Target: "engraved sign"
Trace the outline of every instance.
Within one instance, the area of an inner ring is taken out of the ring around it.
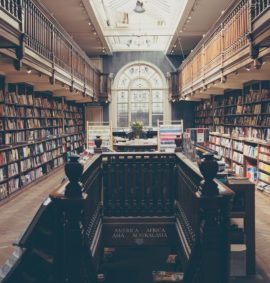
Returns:
[[[125,224],[123,225],[117,225],[105,226],[104,228],[105,242],[109,241],[115,245],[129,244],[138,245],[148,244],[147,245],[165,244],[169,241],[169,237],[171,233],[171,227],[168,225],[157,225],[149,224],[151,225],[141,224],[135,224],[131,225]]]

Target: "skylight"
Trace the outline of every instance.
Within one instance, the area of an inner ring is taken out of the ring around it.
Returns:
[[[187,0],[102,0],[89,0],[98,20],[106,40],[112,51],[165,51],[174,33],[187,3]]]

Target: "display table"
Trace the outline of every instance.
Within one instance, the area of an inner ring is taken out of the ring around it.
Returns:
[[[113,145],[113,149],[118,152],[140,152],[153,151],[157,151],[158,147],[157,142],[153,139],[144,140],[142,139],[137,139],[135,140],[130,140],[130,141],[114,143]]]

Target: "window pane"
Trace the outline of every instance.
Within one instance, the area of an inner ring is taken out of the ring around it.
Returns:
[[[140,90],[136,91],[131,91],[131,102],[148,102],[149,100],[149,90]]]
[[[155,102],[162,102],[163,100],[163,91],[159,90],[153,90],[152,95],[152,101]]]
[[[131,85],[130,88],[133,89],[145,89],[149,88],[149,86],[148,82],[144,79],[139,78],[139,79],[134,80]]]
[[[163,112],[163,104],[161,103],[152,103],[152,113],[155,114],[162,114]]]
[[[157,126],[157,122],[158,120],[161,121],[163,120],[163,114],[159,114],[161,115],[152,115],[152,126]]]
[[[118,108],[117,123],[118,127],[126,127],[130,126],[128,124],[128,104],[118,104]]]
[[[151,81],[151,84],[153,88],[162,88],[162,80],[158,74],[157,74],[153,76],[150,81]]]
[[[136,121],[142,121],[144,125],[145,126],[149,126],[149,105],[146,103],[132,103],[131,106],[131,122]]]
[[[127,103],[128,101],[128,92],[126,91],[121,91],[119,92],[118,93],[118,103]]]

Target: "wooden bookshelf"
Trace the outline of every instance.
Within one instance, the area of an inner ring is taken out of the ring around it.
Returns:
[[[212,99],[209,99],[202,101],[196,106],[195,117],[195,123],[197,128],[212,128],[213,124],[213,106]]]
[[[217,152],[237,175],[249,177],[251,181],[256,183],[259,190],[270,192],[270,159],[270,143],[265,142],[270,139],[270,81],[252,81],[243,85],[243,90],[226,90],[223,96],[218,96],[212,97],[213,111],[213,119],[212,134],[210,131],[210,140],[209,147]],[[201,101],[196,109],[202,117],[210,115],[206,110],[209,106],[209,100],[205,100],[205,107]],[[195,126],[201,125],[201,123]]]
[[[71,151],[81,152],[84,148],[84,126],[83,107],[73,102],[66,101],[61,97],[55,97],[49,92],[35,92],[32,86],[24,83],[4,85],[2,76],[0,79],[0,179],[0,201],[8,197],[35,180],[47,174],[52,170],[62,165]]]

